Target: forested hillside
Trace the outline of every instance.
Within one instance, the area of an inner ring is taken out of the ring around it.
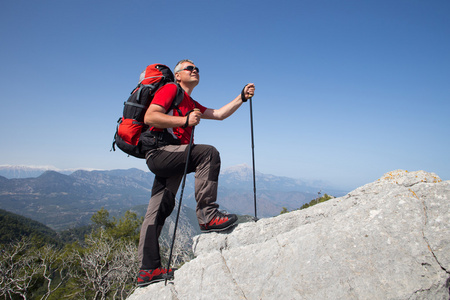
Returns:
[[[120,218],[110,218],[108,210],[102,209],[92,216],[92,226],[85,236],[74,242],[63,243],[56,232],[43,225],[29,219],[4,211],[0,211],[1,228],[0,263],[0,299],[124,299],[134,290],[136,273],[139,267],[137,259],[137,247],[139,236],[139,230],[142,220],[133,213],[128,211]],[[179,263],[187,259],[190,254],[181,251],[179,245],[175,247],[174,262]],[[75,231],[65,232],[67,238],[72,235]]]
[[[18,239],[23,236],[27,236],[31,238],[33,242],[42,245],[44,244],[61,245],[62,241],[58,239],[56,231],[55,231],[41,223],[25,217],[0,209],[0,244],[5,244]]]

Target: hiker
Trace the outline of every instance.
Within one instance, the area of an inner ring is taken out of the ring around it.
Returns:
[[[193,127],[199,124],[202,119],[223,120],[231,115],[246,101],[253,96],[255,88],[253,83],[247,84],[240,95],[220,109],[206,108],[190,97],[193,90],[199,83],[199,70],[191,60],[181,60],[176,66],[173,73],[176,81],[184,91],[184,97],[177,109],[172,109],[168,112],[177,93],[177,86],[173,84],[165,85],[157,91],[145,115],[144,120],[158,140],[163,141],[165,145],[149,151],[146,155],[146,161],[149,168],[155,175],[151,197],[141,230],[138,254],[141,261],[141,268],[138,278],[138,286],[144,286],[154,282],[165,280],[162,275],[173,272],[162,267],[161,262],[158,239],[166,219],[174,209],[176,194],[184,174],[187,152]],[[192,143],[187,173],[195,172],[195,198],[197,202],[196,213],[202,232],[220,231],[228,229],[237,221],[237,216],[233,214],[224,214],[218,210],[219,205],[216,203],[220,168],[220,159],[219,152],[212,146]]]

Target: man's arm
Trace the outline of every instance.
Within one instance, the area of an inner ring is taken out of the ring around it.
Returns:
[[[212,109],[208,108],[201,117],[205,119],[222,120],[226,119],[231,115],[242,105],[243,101],[240,94],[233,100],[219,109]],[[255,89],[255,85],[252,83],[245,85],[244,90],[245,100],[253,97]]]
[[[185,126],[187,118],[186,116],[171,116],[166,114],[166,110],[162,106],[155,104],[151,104],[147,110],[144,119],[144,123],[150,126],[163,129],[166,128],[170,128],[181,127]],[[188,121],[188,127],[195,126],[199,123],[201,114],[199,111],[195,111],[190,114]]]
[[[144,123],[149,126],[162,129],[166,128],[170,128],[181,127],[185,126],[187,120],[189,121],[188,126],[193,126],[197,125],[200,120],[200,115],[191,113],[188,120],[187,116],[179,116],[167,115],[166,107],[170,107],[170,104],[175,100],[178,90],[176,86],[172,84],[167,84],[157,91],[152,102],[148,108],[144,116]]]
[[[186,121],[184,117],[174,116],[170,116],[166,114],[165,108],[159,105],[155,104],[150,104],[149,108],[148,108],[144,117],[144,124],[158,128],[168,128],[179,127],[183,126],[185,121]]]

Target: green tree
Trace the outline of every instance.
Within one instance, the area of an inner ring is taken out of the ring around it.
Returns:
[[[138,219],[137,214],[129,211],[126,211],[124,216],[118,220],[114,219],[112,223],[113,225],[107,232],[112,236],[117,239],[121,239],[129,241],[133,241],[138,245],[139,239],[139,234],[140,234],[139,230],[141,225],[143,221],[143,218]]]
[[[285,207],[283,207],[281,212],[280,213],[280,214],[284,214],[289,212],[287,208]]]
[[[303,209],[305,209],[309,207],[311,205],[308,203],[303,204],[300,208],[300,210]]]
[[[106,229],[110,228],[114,226],[114,224],[109,218],[109,212],[105,209],[102,207],[100,210],[93,214],[93,216],[91,217],[91,221],[95,224],[93,225],[97,227],[102,227]]]
[[[94,224],[94,230],[91,232],[100,232],[100,228],[104,230],[106,234],[116,239],[139,242],[139,230],[141,225],[143,221],[143,218],[138,219],[137,214],[130,211],[126,211],[124,216],[118,219],[113,216],[112,221],[109,217],[109,213],[106,209],[102,208],[91,217],[91,219]]]
[[[307,208],[315,205],[329,200],[334,198],[334,197],[327,194],[324,194],[322,197],[311,200],[309,203],[306,203],[300,207],[300,211],[301,209],[305,209]]]

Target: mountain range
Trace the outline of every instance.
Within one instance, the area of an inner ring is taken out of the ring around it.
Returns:
[[[154,175],[150,172],[145,172],[138,169],[116,170],[98,170],[54,171],[47,168],[7,166],[0,166],[0,208],[36,220],[56,230],[71,228],[88,224],[93,213],[103,207],[109,211],[112,216],[120,216],[124,211],[139,207],[139,212],[144,211],[150,197]],[[306,182],[301,180],[277,176],[256,172],[257,200],[257,211],[258,217],[268,217],[278,215],[284,207],[290,210],[296,209],[315,198],[319,192],[326,193],[336,196],[342,196],[347,192],[329,188],[323,182]],[[252,169],[244,164],[223,170],[220,176],[219,185],[218,202],[223,210],[243,215],[254,215]],[[182,201],[187,210],[195,209],[194,186],[194,177],[191,173],[187,178]]]
[[[64,174],[69,175],[75,171],[70,169],[62,170],[56,168],[52,166],[37,166],[15,165],[0,165],[0,176],[8,178],[25,178],[38,177],[43,173],[47,171],[55,171]]]

